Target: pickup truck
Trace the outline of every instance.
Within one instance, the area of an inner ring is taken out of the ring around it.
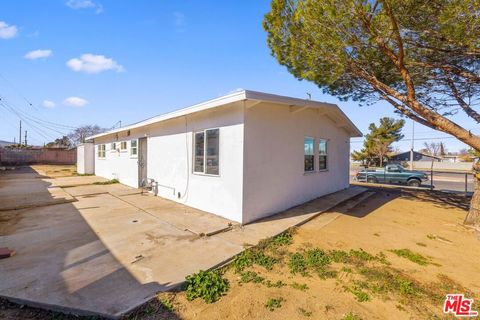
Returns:
[[[400,165],[395,164],[391,164],[382,169],[363,169],[356,173],[356,180],[360,182],[378,183],[401,184],[406,184],[409,186],[418,187],[422,185],[422,181],[427,181],[429,177],[425,173],[418,171],[406,170]]]

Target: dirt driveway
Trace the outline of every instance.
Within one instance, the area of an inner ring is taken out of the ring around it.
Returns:
[[[246,244],[255,245],[262,239],[275,235],[294,225],[311,218],[341,202],[362,193],[364,189],[357,187],[331,195],[278,215],[274,218],[244,227],[240,227],[231,221],[157,197],[152,196],[120,184],[110,184],[104,179],[92,176],[62,176],[62,170],[36,167],[0,173],[0,203],[4,204],[0,209],[0,247],[9,247],[17,250],[17,255],[0,261],[1,274],[6,275],[0,283],[0,295],[14,301],[61,311],[117,317],[149,300],[158,292],[171,290],[183,282],[187,275],[219,265],[241,252]],[[58,174],[56,178],[47,177],[48,171]]]

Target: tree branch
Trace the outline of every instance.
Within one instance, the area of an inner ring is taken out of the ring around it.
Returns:
[[[426,120],[418,116],[412,112],[402,105],[398,103],[386,95],[385,94],[381,94],[382,98],[386,101],[390,103],[392,105],[401,113],[411,119],[423,125],[435,130],[439,130],[439,128],[430,123]]]
[[[465,112],[468,116],[472,118],[478,123],[480,123],[480,114],[478,113],[469,106],[463,99],[457,89],[453,81],[449,78],[446,79],[447,83],[450,88],[452,92],[453,97],[455,98],[460,106]]]

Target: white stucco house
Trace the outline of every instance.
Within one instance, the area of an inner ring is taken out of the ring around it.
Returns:
[[[270,215],[329,193],[349,187],[349,139],[363,135],[337,105],[252,91],[243,90],[186,108],[87,138],[93,146],[81,157],[94,159],[94,174],[111,179],[116,177],[121,183],[137,188],[148,179],[153,182],[155,193],[162,197],[245,224]],[[92,163],[83,159],[83,163]]]

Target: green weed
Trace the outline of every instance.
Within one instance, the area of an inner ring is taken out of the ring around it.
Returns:
[[[297,309],[302,316],[308,317],[312,316],[313,313],[310,311],[308,311],[302,308],[299,308]]]
[[[277,298],[269,298],[265,304],[265,307],[271,311],[275,311],[274,310],[279,308],[282,306],[282,302],[284,302],[284,299],[281,297]]]
[[[162,308],[163,308],[168,311],[172,312],[174,311],[174,307],[172,301],[167,299],[163,299],[159,302],[161,302]]]
[[[417,264],[424,266],[428,265],[429,263],[428,259],[421,255],[422,254],[412,252],[410,249],[398,249],[396,250],[391,250],[391,252],[395,253],[397,256],[405,258]]]
[[[270,280],[267,280],[265,283],[266,286],[270,288],[273,287],[277,288],[281,288],[282,287],[287,285],[283,282],[284,281],[279,280],[275,282],[271,282]]]
[[[233,263],[235,270],[237,273],[242,271],[246,268],[251,266],[255,264],[262,266],[268,270],[271,270],[276,262],[279,262],[275,258],[265,255],[265,253],[255,248],[251,248],[253,249],[248,249],[244,251],[240,254],[236,256]]]
[[[93,185],[107,185],[119,183],[119,180],[117,179],[112,179],[110,180],[98,182],[94,182]]]
[[[306,285],[308,284],[302,284],[295,282],[294,282],[289,286],[291,287],[298,290],[303,291],[305,291],[309,289],[310,288]]]
[[[193,300],[196,298],[202,298],[205,302],[210,303],[217,301],[218,299],[228,291],[229,287],[228,281],[222,278],[221,274],[217,270],[209,271],[202,271],[202,270],[197,273],[186,277],[186,295],[188,300]]]
[[[289,261],[288,264],[291,273],[296,274],[298,273],[304,276],[308,275],[307,270],[307,262],[306,264],[305,258],[302,253],[296,252],[298,253],[295,253],[291,256]]]
[[[349,313],[345,315],[342,319],[343,320],[361,320],[363,319],[359,316],[351,312],[349,312]]]
[[[241,272],[241,278],[240,282],[243,283],[247,283],[251,282],[256,283],[262,283],[264,280],[264,278],[260,276],[255,272],[251,271]]]

